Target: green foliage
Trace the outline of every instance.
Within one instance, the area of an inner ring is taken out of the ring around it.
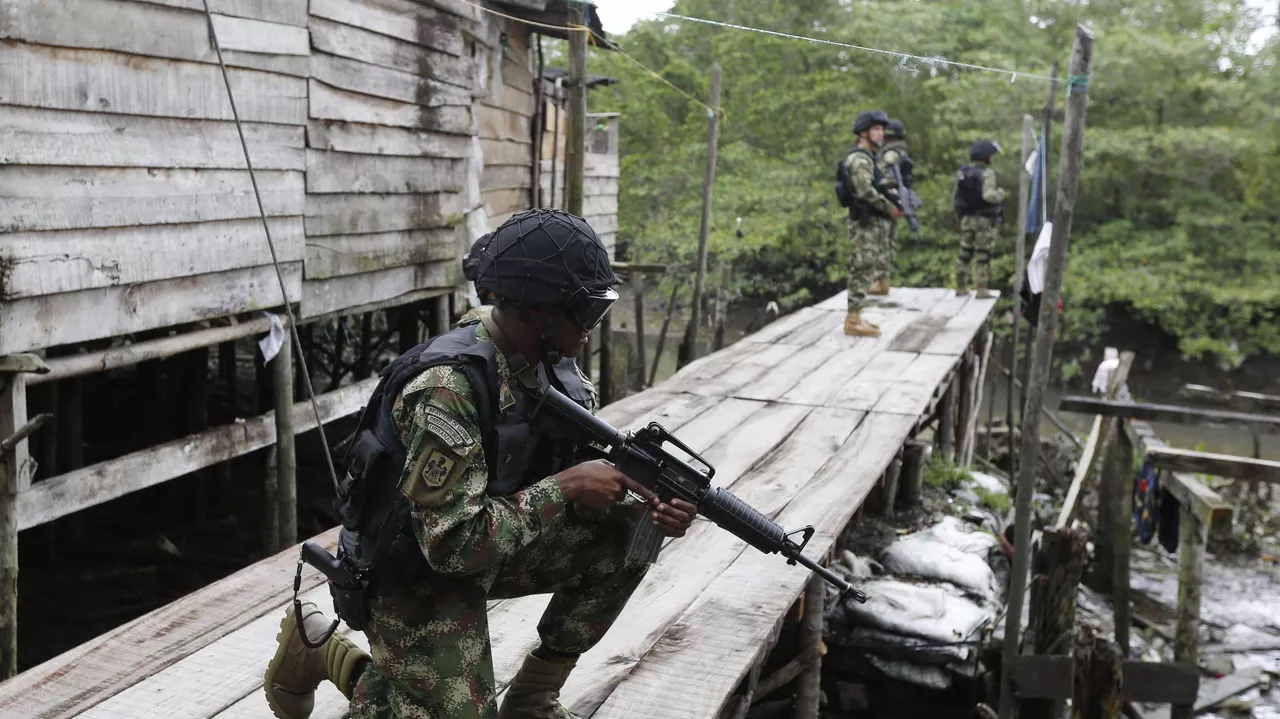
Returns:
[[[991,491],[984,487],[975,485],[973,488],[975,493],[979,498],[981,504],[999,515],[1004,516],[1008,514],[1012,505],[1010,497],[1006,494]]]
[[[1053,61],[1067,62],[1074,25],[1084,21],[1097,35],[1084,159],[1065,286],[1064,339],[1086,346],[1108,330],[1110,313],[1121,308],[1174,337],[1187,357],[1213,358],[1230,368],[1253,354],[1280,353],[1280,284],[1273,279],[1280,264],[1280,135],[1278,47],[1274,38],[1261,48],[1248,46],[1260,21],[1244,0],[1158,2],[1154,0],[970,0],[964,3],[815,0],[678,0],[673,13],[1045,75]],[[1015,197],[1023,113],[1039,119],[1048,87],[1041,81],[957,68],[673,20],[642,22],[617,40],[627,52],[697,98],[708,95],[707,68],[716,61],[724,67],[723,108],[710,247],[712,266],[732,262],[736,296],[754,304],[776,299],[785,311],[821,298],[843,287],[848,255],[846,220],[831,191],[835,163],[852,142],[850,125],[859,109],[881,108],[905,122],[915,160],[922,229],[919,239],[903,232],[896,265],[896,284],[945,286],[952,281],[956,233],[951,207],[954,174],[975,138],[996,138],[1006,149],[994,164],[1002,183]],[[591,72],[619,77],[623,82],[591,93],[592,110],[621,112],[620,251],[689,268],[695,256],[705,166],[707,114],[615,53],[592,50]],[[992,268],[993,283],[1008,292],[1013,283],[1013,201]],[[1050,168],[1057,174],[1063,93],[1059,92]],[[740,216],[745,237],[733,232]]]
[[[926,483],[949,492],[959,489],[971,483],[974,479],[968,468],[960,465],[940,453],[934,453],[925,467],[923,478]]]

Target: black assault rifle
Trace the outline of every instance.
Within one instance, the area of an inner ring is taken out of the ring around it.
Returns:
[[[869,597],[835,573],[804,556],[802,552],[815,531],[812,526],[790,532],[722,487],[711,487],[714,468],[655,421],[635,432],[621,432],[568,398],[553,387],[543,389],[537,412],[543,411],[572,426],[579,434],[579,438],[607,448],[606,455],[618,470],[654,493],[666,504],[676,497],[694,505],[703,516],[763,553],[779,553],[792,565],[799,563],[816,573],[843,593],[847,593],[862,604]],[[665,443],[672,444],[704,467],[705,471],[694,467],[664,448]],[[799,544],[792,538],[801,534]]]

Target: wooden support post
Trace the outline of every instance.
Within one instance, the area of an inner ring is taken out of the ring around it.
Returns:
[[[924,469],[932,452],[932,446],[926,442],[916,439],[911,439],[904,445],[901,471],[898,483],[896,504],[899,509],[909,509],[920,504],[921,497]]]
[[[565,174],[566,191],[565,196],[565,209],[574,215],[582,216],[585,148],[586,84],[587,38],[585,32],[569,32],[568,82],[569,86],[569,97],[567,105],[567,128]],[[583,3],[568,3],[568,26],[586,27],[585,8]]]
[[[1128,659],[1130,654],[1129,636],[1132,613],[1130,578],[1132,533],[1133,465],[1134,448],[1127,433],[1117,425],[1115,438],[1108,456],[1107,472],[1113,475],[1110,503],[1113,505],[1110,542],[1113,554],[1112,567],[1113,576],[1112,593],[1116,642],[1123,658]]]
[[[976,425],[980,412],[984,390],[984,382],[994,339],[993,332],[988,329],[979,333],[979,342],[973,358],[971,385],[972,391],[971,412],[967,423],[963,426],[964,438],[962,442],[961,464],[967,466],[972,464],[976,446]]]
[[[431,328],[432,336],[438,336],[448,333],[453,325],[448,295],[441,295],[434,298],[433,325]]]
[[[396,324],[398,335],[398,354],[405,354],[420,343],[419,324],[415,305],[411,304],[399,307],[395,310]]]
[[[293,420],[293,390],[292,341],[285,340],[272,362],[274,382],[277,459],[277,483],[276,502],[279,534],[278,548],[290,547],[297,541],[296,472],[295,438]]]
[[[899,455],[891,462],[885,472],[884,479],[881,490],[881,504],[880,509],[883,516],[889,519],[894,518],[894,507],[897,501],[900,477],[903,465],[903,459],[904,451],[900,451]]]
[[[697,359],[698,354],[698,336],[701,328],[702,310],[707,262],[708,242],[714,185],[716,173],[718,134],[718,113],[713,111],[708,114],[708,132],[706,166],[704,178],[702,211],[699,233],[698,256],[692,302],[691,319],[691,340],[689,344],[689,360]],[[716,109],[720,107],[721,83],[721,66],[715,63],[710,70],[710,107]]]
[[[682,282],[682,278],[677,278],[673,283],[671,292],[668,301],[663,323],[659,334],[646,387],[652,387],[655,382],[657,373],[661,360],[667,335],[675,310],[676,302]]]
[[[361,320],[360,346],[358,350],[358,358],[353,370],[353,381],[361,381],[370,377],[372,362],[372,326],[373,312],[362,313]]]
[[[1072,719],[1119,719],[1123,705],[1122,690],[1123,686],[1121,657],[1115,646],[1102,637],[1094,636],[1093,630],[1088,625],[1079,627],[1074,638],[1074,657]]]
[[[954,446],[954,459],[957,464],[963,465],[965,461],[965,454],[970,438],[968,432],[974,409],[974,381],[976,373],[975,349],[971,346],[961,359],[957,380],[958,389]]]
[[[718,351],[724,347],[725,336],[727,320],[728,300],[731,266],[726,260],[721,267],[720,285],[717,294],[715,321],[715,331],[712,346],[712,351]]]
[[[1086,116],[1088,80],[1092,58],[1093,34],[1081,24],[1076,27],[1069,75],[1073,80],[1068,93],[1062,156],[1049,255],[1035,342],[1035,356],[1031,365],[1023,418],[1021,459],[1019,469],[1016,497],[1014,557],[1007,611],[1012,620],[1006,623],[1002,666],[1013,666],[1020,652],[1020,622],[1027,576],[1031,523],[1031,503],[1039,461],[1038,457],[1041,409],[1051,363],[1053,346],[1080,168],[1083,155],[1083,136]],[[1004,672],[1000,695],[1000,719],[1010,719],[1013,714],[1013,690],[1009,672]]]
[[[201,433],[209,427],[208,401],[210,386],[208,370],[210,352],[208,347],[194,349],[182,356],[182,369],[180,375],[182,383],[181,391],[184,398],[182,410],[184,430],[188,435]],[[208,479],[209,473],[206,469],[196,473],[196,497],[193,515],[197,523],[204,522],[209,494]]]
[[[281,545],[281,533],[279,527],[278,488],[278,454],[277,445],[271,445],[265,453],[263,519],[263,529],[262,536],[263,552],[265,556],[271,556],[286,548]]]
[[[32,468],[27,440],[18,440],[12,449],[0,455],[0,682],[17,674],[18,542],[17,496],[30,485]],[[24,374],[0,374],[0,440],[16,435],[27,423],[26,378]]]
[[[821,657],[824,652],[823,645],[823,631],[826,590],[825,581],[815,574],[810,579],[805,591],[804,607],[805,611],[801,621],[800,638],[801,656],[808,655],[813,658],[799,678],[793,713],[793,719],[817,719],[819,715],[820,697]]]
[[[531,137],[532,141],[531,187],[530,206],[534,208],[544,207],[541,189],[542,175],[542,144],[545,127],[546,112],[544,94],[544,82],[545,58],[542,37],[539,33],[536,37],[536,52],[537,62],[533,81],[534,103],[534,111],[532,119]]]
[[[954,460],[955,426],[959,386],[963,381],[963,373],[957,373],[942,396],[939,404],[938,415],[939,419],[936,435],[936,447],[943,457],[949,460]]]
[[[1083,530],[1071,528],[1047,528],[1034,555],[1033,580],[1031,584],[1028,639],[1035,654],[1067,654],[1071,648],[1076,616],[1078,586],[1083,574],[1088,537]],[[1051,719],[1058,715],[1060,701],[1049,699],[1035,699],[1023,701],[1019,714],[1022,719]]]
[[[629,281],[632,287],[634,303],[635,323],[635,338],[636,355],[635,380],[632,384],[636,391],[643,390],[646,376],[645,322],[644,311],[644,274],[635,268],[629,271]],[[633,257],[638,262],[638,253],[633,253]]]
[[[1012,298],[1012,328],[1007,397],[1006,426],[1010,428],[1008,449],[1010,477],[1017,477],[1016,439],[1012,430],[1017,424],[1016,410],[1018,395],[1016,384],[1019,348],[1021,343],[1021,292],[1026,275],[1026,253],[1025,249],[1030,196],[1030,176],[1024,169],[1031,151],[1031,146],[1034,141],[1034,119],[1029,115],[1023,115],[1023,125],[1021,159],[1019,174],[1019,223],[1015,236],[1015,271]]]
[[[615,398],[613,373],[614,365],[611,313],[606,313],[599,325],[600,351],[599,376],[596,382],[600,398],[600,407],[605,406],[613,402]]]
[[[1178,581],[1179,585],[1174,644],[1174,661],[1195,664],[1198,660],[1198,635],[1207,533],[1207,527],[1197,517],[1192,508],[1186,503],[1182,503],[1180,509]],[[1193,715],[1192,707],[1184,705],[1173,706],[1170,719],[1190,719]]]

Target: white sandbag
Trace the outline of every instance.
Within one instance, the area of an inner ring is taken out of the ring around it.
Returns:
[[[892,679],[936,690],[946,690],[951,687],[952,679],[951,675],[945,671],[937,667],[914,664],[906,661],[885,659],[874,655],[866,655],[871,664]]]
[[[916,585],[892,579],[872,579],[862,586],[870,598],[864,605],[850,599],[844,603],[850,618],[858,624],[906,635],[921,637],[940,643],[949,643],[974,640],[978,636],[980,627],[994,619],[994,610],[982,607],[966,598],[957,590],[940,585]]]
[[[996,590],[994,573],[983,558],[950,545],[928,534],[909,535],[886,548],[883,560],[884,565],[892,574],[912,576],[949,582],[988,599],[993,599]]]

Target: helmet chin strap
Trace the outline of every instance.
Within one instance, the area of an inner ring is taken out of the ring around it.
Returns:
[[[558,364],[562,359],[558,343],[558,334],[555,319],[535,316],[524,308],[517,305],[514,306],[516,317],[523,322],[538,329],[540,335],[544,358],[552,365]]]

